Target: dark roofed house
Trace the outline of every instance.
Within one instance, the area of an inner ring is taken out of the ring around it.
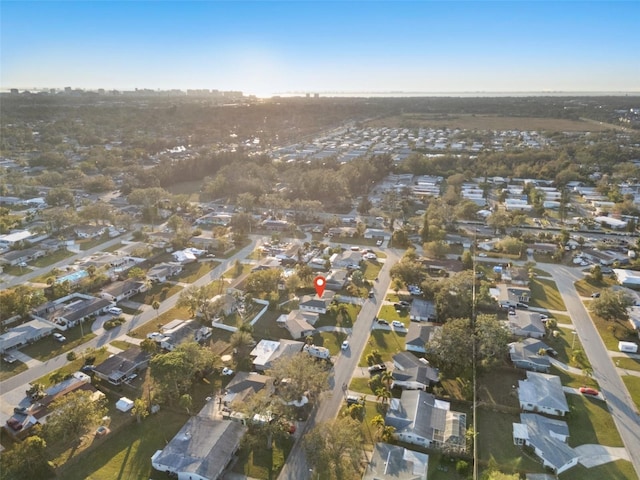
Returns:
[[[419,359],[411,353],[407,352],[401,352],[393,356],[394,369],[392,373],[393,379],[392,387],[409,390],[424,390],[436,384],[439,380],[439,370],[431,366],[426,359]]]
[[[209,401],[196,416],[189,418],[187,422],[162,450],[158,450],[151,458],[153,469],[175,475],[180,479],[215,480],[220,479],[233,459],[240,446],[240,442],[246,431],[246,427],[240,422],[219,419],[215,418],[214,411],[217,407],[215,402]]]
[[[409,351],[420,353],[426,353],[426,345],[432,338],[442,327],[433,323],[421,324],[411,322],[409,326],[405,339],[405,349]]]
[[[326,289],[325,294],[339,291],[345,288],[349,281],[349,274],[347,270],[343,269],[333,269],[326,275]]]
[[[46,320],[56,324],[60,330],[65,330],[104,312],[112,304],[109,300],[98,298],[83,294],[75,293],[50,302],[48,302],[36,308],[32,313],[34,318]]]
[[[392,399],[384,423],[395,428],[394,436],[400,441],[428,448],[445,448],[449,451],[465,452],[466,448],[466,415],[463,413],[451,411],[449,402],[438,400],[432,395],[420,390],[404,390],[400,399]]]
[[[222,399],[223,404],[228,407],[233,407],[233,405],[240,405],[247,401],[250,397],[261,390],[266,389],[269,393],[273,393],[273,378],[268,376],[251,372],[238,372],[224,389],[224,395]]]
[[[361,480],[427,480],[428,464],[429,456],[426,454],[407,449],[403,447],[384,443],[376,443],[372,455],[371,459]]]
[[[102,289],[100,296],[113,302],[119,302],[127,299],[137,294],[146,290],[146,285],[144,282],[132,280],[126,280],[124,281],[118,281],[111,284]]]
[[[148,366],[150,355],[142,350],[138,347],[132,347],[108,358],[94,368],[94,372],[96,376],[115,385],[119,385],[125,381],[127,377],[144,369]]]
[[[46,253],[45,250],[38,248],[28,248],[28,249],[8,251],[0,256],[0,263],[2,263],[11,266],[16,266],[22,263],[26,263],[39,258],[44,257]]]
[[[325,291],[322,298],[318,298],[317,296],[313,295],[306,295],[301,298],[299,302],[299,309],[305,311],[321,314],[325,314],[334,297],[334,292]]]
[[[514,315],[508,315],[508,327],[512,334],[523,337],[539,338],[543,338],[546,332],[545,326],[539,313],[520,310],[516,310]]]
[[[510,358],[515,367],[533,371],[547,373],[549,372],[551,363],[548,355],[554,352],[551,348],[542,341],[532,338],[527,338],[522,341],[509,344],[509,350]],[[544,354],[540,353],[544,350]]]
[[[416,298],[411,302],[411,306],[409,314],[411,321],[421,321],[432,322],[437,321],[436,307],[434,302],[426,300]]]

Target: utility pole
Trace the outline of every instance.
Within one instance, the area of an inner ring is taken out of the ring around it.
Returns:
[[[476,379],[477,347],[476,324],[476,257],[475,252],[477,236],[476,228],[474,234],[472,272],[473,272],[472,295],[472,311],[471,316],[472,338],[472,387],[473,393],[472,406],[473,424],[472,422],[473,434],[473,480],[478,480],[478,455],[477,438],[478,434],[477,429],[477,390]]]

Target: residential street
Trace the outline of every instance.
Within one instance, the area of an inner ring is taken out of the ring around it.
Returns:
[[[350,345],[349,349],[341,353],[334,362],[334,375],[331,379],[330,391],[324,393],[319,406],[315,409],[306,425],[306,429],[311,429],[316,424],[335,418],[345,399],[346,390],[368,340],[374,322],[373,318],[377,315],[390,283],[390,269],[399,259],[403,252],[388,249],[384,251],[387,257],[378,277],[378,281],[374,283],[374,298],[365,301],[353,329],[353,333],[349,339]],[[282,480],[299,480],[315,478],[306,461],[300,438],[299,436],[278,478]]]
[[[585,352],[591,363],[593,370],[593,376],[598,383],[603,394],[639,478],[640,478],[640,417],[630,396],[620,377],[613,360],[606,349],[580,297],[573,286],[574,282],[583,278],[580,269],[551,264],[545,264],[539,267],[551,274],[565,303]]]

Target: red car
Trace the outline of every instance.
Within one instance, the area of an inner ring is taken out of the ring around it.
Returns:
[[[580,393],[584,395],[591,395],[595,396],[599,395],[599,393],[596,389],[588,387],[580,387],[579,390]]]

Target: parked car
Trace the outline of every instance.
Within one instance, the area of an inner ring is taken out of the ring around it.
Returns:
[[[347,350],[349,347],[349,342],[348,340],[344,340],[342,343],[341,348],[343,350]]]
[[[583,386],[579,388],[579,392],[584,395],[588,395],[597,396],[599,395],[599,391],[593,388]]]
[[[600,296],[600,292],[595,292],[591,294],[591,298],[599,298]]]
[[[361,401],[360,397],[353,395],[348,395],[346,399],[347,405],[357,404],[361,402]]]
[[[66,341],[66,336],[65,338],[62,334],[55,332],[57,333],[53,333],[53,338],[59,342],[61,342],[61,343]]]
[[[392,321],[392,323],[393,328],[394,327],[401,328],[405,328],[405,324],[397,320]]]
[[[370,292],[369,290],[368,297],[369,298],[374,298],[374,292],[372,289]]]
[[[387,370],[387,368],[385,364],[377,364],[369,367],[368,368],[369,373],[372,374]]]
[[[11,364],[17,361],[17,359],[13,356],[10,354],[6,354],[2,357],[5,362]]]
[[[111,307],[106,311],[109,313],[113,315],[121,315],[123,312],[124,311],[120,308],[116,307]]]
[[[14,407],[14,413],[21,414],[27,414],[28,410],[28,408],[26,407]]]
[[[400,303],[398,302],[399,303],[394,303],[394,307],[397,311],[402,310],[404,310],[406,307]]]
[[[234,371],[231,368],[225,367],[222,370],[222,375],[226,376],[230,376],[233,375]]]
[[[527,309],[529,308],[528,304],[520,302],[519,301],[516,305],[516,308],[523,309]]]
[[[388,327],[389,323],[389,322],[383,319],[379,319],[378,318],[377,323],[381,325],[387,325]]]
[[[95,366],[93,365],[85,365],[81,368],[81,372],[85,373],[86,374],[91,374],[94,372]]]
[[[108,428],[104,426],[99,426],[96,430],[95,435],[98,436],[103,436],[107,434],[108,432]]]
[[[404,307],[408,307],[407,308],[411,306],[411,303],[407,301],[401,300],[403,301],[399,301],[398,304]]]
[[[381,246],[383,242],[383,240],[380,240],[376,241],[376,246]]]

